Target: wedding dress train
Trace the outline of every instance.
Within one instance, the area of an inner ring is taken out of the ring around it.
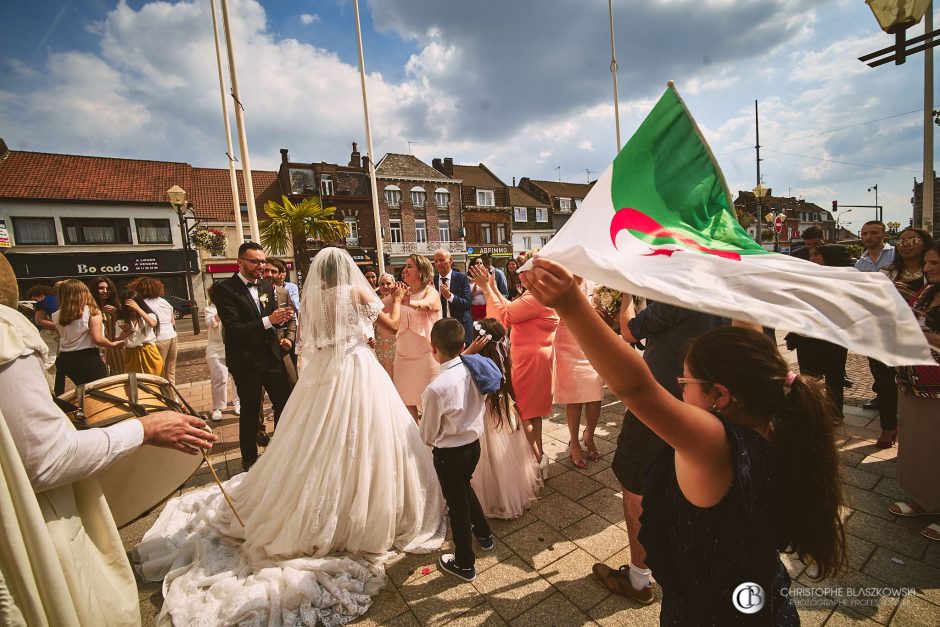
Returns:
[[[331,338],[341,344],[303,351],[308,361],[283,412],[271,444],[249,472],[232,478],[226,486],[246,526],[240,525],[215,485],[171,500],[136,550],[140,573],[148,580],[163,580],[164,604],[161,615],[178,625],[342,625],[367,611],[372,597],[385,583],[384,562],[394,550],[421,553],[439,549],[446,531],[443,501],[430,454],[391,380],[359,332],[358,337]],[[357,306],[363,329],[369,332],[382,303]],[[350,297],[340,289],[339,302]]]

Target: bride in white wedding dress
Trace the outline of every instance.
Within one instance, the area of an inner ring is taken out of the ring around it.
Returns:
[[[175,625],[341,625],[363,614],[385,581],[384,562],[394,549],[422,554],[439,548],[445,535],[444,505],[430,453],[389,377],[366,342],[383,305],[346,251],[328,247],[314,257],[304,289],[300,320],[302,344],[300,378],[283,412],[270,446],[249,472],[232,478],[226,486],[246,526],[240,525],[215,485],[170,501],[135,552],[144,579],[164,582],[161,621],[169,617]]]

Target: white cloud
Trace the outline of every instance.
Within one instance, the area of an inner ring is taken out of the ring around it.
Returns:
[[[310,25],[316,23],[320,21],[320,16],[316,14],[303,14],[299,17],[303,25]]]

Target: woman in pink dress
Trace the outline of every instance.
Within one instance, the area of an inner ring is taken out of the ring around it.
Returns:
[[[579,442],[579,432],[582,410],[585,415],[584,443],[590,460],[597,461],[601,458],[593,439],[594,433],[599,418],[603,393],[603,382],[588,360],[563,321],[560,321],[554,341],[555,358],[554,377],[554,403],[566,405],[566,417],[569,434],[568,452],[573,464],[578,468],[586,468],[587,464]],[[590,299],[591,289],[590,284],[577,276],[576,281],[581,289]]]
[[[411,254],[402,272],[402,279],[411,291],[402,302],[400,319],[397,326],[396,349],[393,367],[393,381],[403,401],[417,422],[421,397],[428,384],[438,374],[438,364],[431,354],[430,334],[433,324],[441,318],[440,296],[431,283],[434,270],[430,261],[421,255]]]
[[[539,464],[543,478],[547,478],[548,458],[544,455],[542,440],[542,418],[551,414],[554,352],[553,343],[559,319],[553,310],[542,305],[527,293],[510,302],[497,290],[494,275],[489,273],[485,267],[470,266],[470,274],[483,289],[487,300],[487,316],[494,318],[506,327],[511,327],[511,345],[510,349],[513,365],[511,376],[517,403],[526,435],[536,460]]]

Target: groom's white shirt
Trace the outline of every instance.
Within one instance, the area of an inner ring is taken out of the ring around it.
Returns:
[[[262,309],[260,301],[259,292],[257,285],[257,281],[253,282],[253,286],[248,284],[252,282],[248,279],[246,279],[240,272],[236,274],[247,288],[253,299],[260,313]],[[269,329],[273,326],[268,316],[263,316],[262,319],[264,329]]]
[[[432,381],[422,395],[423,414],[420,425],[420,433],[425,443],[436,448],[453,448],[472,443],[480,438],[483,428],[483,418],[485,411],[485,399],[476,388],[466,367],[459,356],[441,364],[439,374]]]

